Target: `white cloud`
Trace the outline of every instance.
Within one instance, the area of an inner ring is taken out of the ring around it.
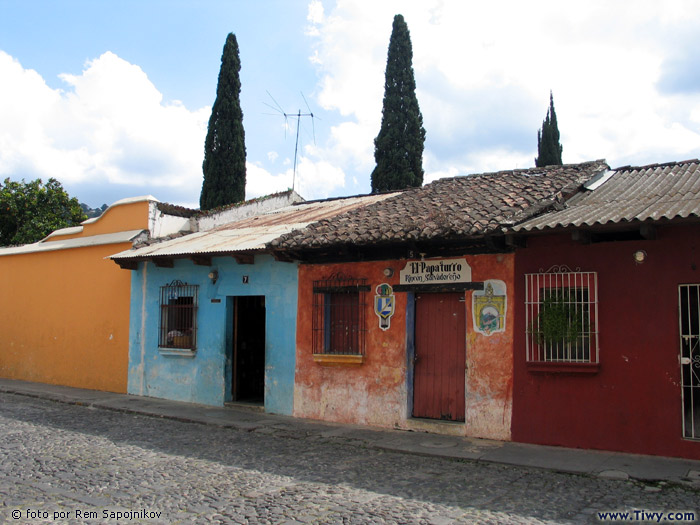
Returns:
[[[315,160],[306,156],[302,156],[298,159],[296,175],[292,166],[281,173],[273,174],[264,168],[253,163],[247,162],[246,187],[246,199],[250,199],[273,193],[284,191],[293,187],[302,196],[308,200],[326,198],[345,185],[345,175],[342,168],[323,160]]]
[[[324,16],[324,10],[322,2],[319,0],[312,0],[308,6],[307,19],[311,24],[306,28],[306,34],[310,36],[318,36],[318,32],[317,25],[323,22]]]
[[[287,170],[280,174],[274,175],[262,167],[250,162],[246,162],[246,199],[251,199],[270,194],[285,191],[292,187],[292,170]]]
[[[345,175],[343,169],[335,163],[331,163],[323,160],[315,161],[308,157],[301,157],[298,163],[296,187],[298,187],[298,192],[307,199],[312,199],[325,198],[331,195],[337,190],[345,186]]]
[[[209,108],[191,111],[178,102],[164,103],[163,97],[140,68],[108,52],[88,62],[80,75],[64,74],[60,76],[66,85],[66,90],[51,89],[36,72],[24,69],[18,61],[0,51],[0,113],[0,175],[30,179],[55,177],[64,183],[116,184],[143,188],[143,192],[157,194],[160,188],[177,188],[182,200],[201,190],[201,165]]]
[[[338,115],[326,142],[313,151],[319,158],[342,167],[369,187],[369,174],[374,165],[372,141],[379,131],[387,48],[394,14],[403,14],[411,33],[418,96],[427,133],[424,163],[426,182],[444,174],[469,173],[533,166],[536,153],[536,134],[547,111],[549,91],[553,90],[566,163],[605,158],[612,164],[659,162],[700,156],[700,88],[690,74],[659,84],[665,71],[696,71],[699,59],[687,50],[693,46],[700,26],[700,13],[692,1],[663,2],[643,1],[633,3],[598,0],[576,4],[553,0],[530,2],[513,1],[465,2],[454,0],[387,1],[374,3],[370,10],[364,0],[340,0],[327,4],[322,16],[308,16],[315,30],[312,61],[320,77],[316,103]],[[671,85],[674,95],[659,91]]]

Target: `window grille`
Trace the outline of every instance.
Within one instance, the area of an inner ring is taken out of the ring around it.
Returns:
[[[679,285],[679,315],[681,380],[683,411],[683,438],[700,440],[700,284]]]
[[[197,333],[198,285],[189,285],[178,280],[174,280],[170,284],[160,287],[160,314],[159,347],[181,349],[196,349]]]
[[[355,279],[337,273],[326,279],[313,281],[312,325],[313,339],[313,354],[359,355],[365,355],[365,338],[366,328],[365,319],[366,293],[370,288],[365,279]]]
[[[597,272],[588,272],[572,271],[565,267],[554,267],[546,272],[525,275],[526,281],[526,343],[527,361],[532,362],[591,363],[599,363],[598,342],[598,313]]]

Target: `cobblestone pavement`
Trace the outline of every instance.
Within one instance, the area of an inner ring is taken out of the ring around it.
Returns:
[[[378,523],[444,524],[455,523],[596,523],[598,511],[676,511],[700,513],[700,493],[687,488],[585,477],[532,469],[385,452],[313,436],[304,438],[281,432],[249,432],[94,409],[9,394],[0,394],[0,521],[7,523],[335,523],[351,524]]]

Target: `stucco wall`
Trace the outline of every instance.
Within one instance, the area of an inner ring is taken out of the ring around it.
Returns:
[[[130,247],[130,243],[125,243],[0,257],[0,287],[2,294],[0,305],[0,375],[7,378],[118,392],[126,392],[129,313],[129,297],[130,275],[104,257]]]
[[[528,246],[517,254],[515,353],[515,383],[513,429],[513,440],[535,443],[695,458],[700,458],[700,441],[683,440],[679,356],[678,284],[700,283],[700,227],[688,225],[658,227],[657,240],[643,241],[608,242],[585,245],[571,241],[569,234],[539,236],[528,239]],[[525,273],[536,273],[556,264],[598,273],[600,367],[596,373],[583,374],[557,372],[545,373],[529,370],[526,364],[524,306]],[[642,264],[635,263],[632,255],[637,250],[647,251],[647,260]]]
[[[139,264],[138,270],[133,271],[132,289],[128,392],[134,394],[220,406],[224,403],[231,388],[227,370],[227,325],[232,319],[232,303],[227,297],[265,295],[266,317],[265,380],[265,411],[283,414],[292,414],[295,351],[294,346],[296,326],[297,290],[296,283],[297,267],[296,263],[281,263],[266,255],[256,255],[254,264],[237,264],[233,258],[221,257],[213,259],[211,267],[198,266],[188,260],[176,260],[173,268],[159,268],[149,262]],[[170,283],[174,278],[199,287],[197,350],[193,357],[165,355],[158,349],[159,297],[160,287]],[[219,277],[215,285],[207,276],[213,270],[217,270]],[[243,275],[248,276],[248,284],[243,283]]]
[[[406,309],[413,295],[403,292],[395,292],[395,310],[389,330],[382,331],[373,305],[376,286],[383,283],[399,284],[399,273],[407,262],[403,260],[338,264],[304,264],[299,266],[299,306],[297,324],[297,352],[294,415],[323,420],[387,427],[408,428],[412,390],[412,364],[407,346],[407,331],[412,329],[411,308]],[[486,335],[475,332],[472,320],[472,291],[466,291],[467,318],[466,409],[464,431],[466,435],[509,440],[512,399],[512,310],[507,308],[505,332]],[[365,318],[368,326],[365,361],[359,366],[324,366],[314,361],[312,349],[312,320],[313,280],[326,278],[337,272],[356,278],[367,278],[372,291],[366,294]],[[472,269],[472,280],[499,279],[505,284],[507,294],[511,294],[513,281],[513,255],[495,255],[465,256]],[[389,278],[383,275],[384,268],[392,268],[395,274]]]
[[[129,335],[130,275],[105,257],[132,247],[130,242],[91,246],[91,236],[148,228],[148,198],[127,202],[109,209],[106,213],[67,236],[59,235],[47,242],[0,250],[0,289],[2,293],[0,304],[0,376],[8,378],[118,392],[126,392]],[[61,250],[60,242],[69,239],[85,239],[85,245]]]

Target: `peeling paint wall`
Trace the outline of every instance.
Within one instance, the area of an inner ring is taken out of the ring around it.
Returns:
[[[233,314],[229,298],[235,296],[265,296],[266,315],[265,378],[265,410],[273,413],[292,414],[295,355],[294,345],[296,329],[297,289],[297,264],[278,262],[266,255],[255,255],[255,264],[237,264],[233,258],[223,257],[213,258],[211,267],[199,266],[188,260],[176,260],[173,268],[159,268],[148,262],[139,264],[139,269],[133,272],[132,289],[128,393],[219,406],[224,404],[230,388],[230,358],[227,353],[230,347],[230,324]],[[199,287],[199,305],[197,315],[197,349],[194,356],[165,355],[158,349],[159,299],[160,287],[172,282],[174,278]],[[212,270],[218,271],[218,279],[215,284],[207,277]],[[243,275],[248,276],[248,284],[243,283]]]
[[[199,217],[197,221],[197,231],[207,231],[223,224],[239,221],[252,216],[262,214],[277,209],[291,205],[304,200],[295,191],[289,191],[271,197],[250,201],[244,204],[208,214]]]
[[[382,330],[374,310],[375,287],[383,283],[398,285],[400,272],[406,265],[407,260],[329,264],[302,264],[299,268],[299,304],[297,324],[297,353],[294,398],[294,416],[324,420],[386,427],[409,428],[412,387],[412,363],[409,357],[412,322],[405,312],[413,312],[411,293],[395,292],[395,311],[388,330]],[[467,313],[467,362],[465,368],[466,396],[465,435],[510,440],[512,400],[513,345],[512,340],[513,312],[509,309],[506,314],[505,331],[488,335],[477,333],[472,322],[471,291],[465,293]],[[312,347],[312,321],[313,281],[325,278],[338,272],[356,278],[367,278],[372,291],[366,293],[365,317],[367,326],[365,361],[359,366],[325,366],[314,361]],[[497,279],[503,282],[509,296],[513,288],[513,254],[465,256],[472,269],[472,281]],[[385,268],[393,269],[393,276],[388,278],[384,273]]]

